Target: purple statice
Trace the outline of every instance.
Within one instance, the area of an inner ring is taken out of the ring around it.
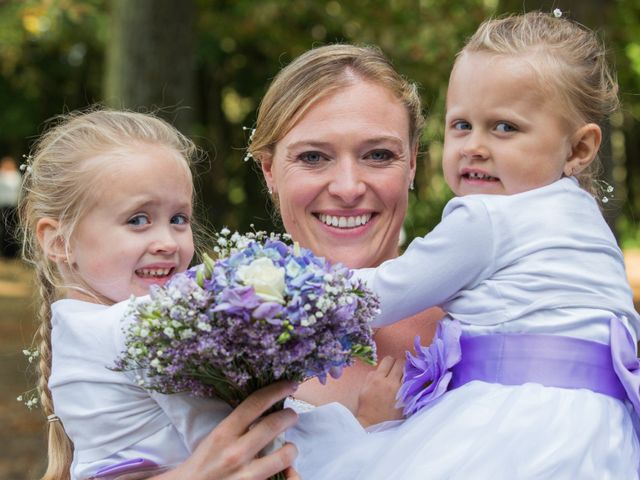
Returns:
[[[444,320],[439,323],[433,340],[430,346],[425,347],[420,344],[420,336],[416,337],[414,343],[416,355],[407,351],[404,371],[403,382],[397,394],[398,406],[403,408],[404,415],[409,416],[415,413],[445,393],[452,377],[451,368],[461,360],[461,351],[460,342],[461,328],[459,322],[452,320]]]
[[[206,256],[203,264],[175,276],[165,286],[152,288],[149,297],[133,302],[126,331],[126,349],[118,360],[116,369],[141,369],[140,385],[164,393],[186,392],[203,397],[216,396],[235,406],[255,390],[281,379],[301,381],[315,376],[325,383],[327,375],[339,376],[343,368],[359,358],[369,363],[375,363],[375,347],[369,322],[379,311],[378,298],[359,281],[352,278],[350,270],[339,264],[333,265],[304,248],[288,244],[277,235],[229,236],[228,232],[218,239],[220,257],[215,261]]]

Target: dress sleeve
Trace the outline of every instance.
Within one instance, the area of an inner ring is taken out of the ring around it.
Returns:
[[[206,399],[193,397],[187,393],[163,394],[138,387],[136,379],[136,375],[144,375],[143,371],[128,371],[123,373],[129,378],[133,389],[140,395],[148,396],[155,405],[154,416],[163,418],[165,423],[169,423],[174,427],[188,451],[192,452],[206,435],[214,428],[231,412],[231,408],[219,399]],[[125,326],[133,319],[125,313],[129,307],[127,304],[120,314],[121,328],[117,329],[116,346],[116,352],[122,352],[125,347]]]
[[[495,258],[494,247],[494,235],[490,215],[483,201],[469,197],[454,199],[447,204],[443,216],[443,220],[428,235],[413,240],[403,255],[385,262],[376,268],[355,270],[354,277],[364,279],[373,291],[381,297],[381,313],[373,322],[373,326],[384,326],[416,314],[424,309],[435,306],[442,306],[455,297],[459,291],[471,288],[492,273]]]
[[[189,452],[193,452],[202,439],[207,435],[227,416],[231,413],[232,409],[222,401],[214,398],[210,399],[198,398],[193,397],[187,393],[165,394],[150,392],[151,396],[167,416],[182,438]]]

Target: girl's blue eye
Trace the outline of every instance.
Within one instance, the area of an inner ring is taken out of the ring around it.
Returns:
[[[495,127],[498,132],[507,133],[517,131],[517,129],[512,125],[506,122],[499,122]]]
[[[189,223],[189,219],[186,215],[180,214],[173,216],[170,221],[171,224],[182,225],[190,224]]]
[[[393,153],[387,150],[374,150],[367,155],[367,157],[375,161],[385,161],[389,160],[393,157]]]
[[[471,130],[472,128],[470,123],[465,121],[459,120],[461,121],[457,121],[453,124],[453,128],[457,130]]]
[[[302,162],[310,164],[316,164],[320,162],[324,157],[321,153],[311,151],[313,152],[305,152],[299,155],[299,157],[298,157]]]
[[[147,215],[143,214],[137,214],[130,218],[127,222],[130,225],[137,226],[141,226],[146,225],[150,223],[150,221]]]

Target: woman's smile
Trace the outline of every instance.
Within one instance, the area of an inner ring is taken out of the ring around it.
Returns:
[[[368,213],[360,215],[353,214],[347,215],[334,215],[322,213],[316,213],[315,215],[323,224],[340,229],[352,229],[367,225],[371,219],[373,215],[372,213]]]

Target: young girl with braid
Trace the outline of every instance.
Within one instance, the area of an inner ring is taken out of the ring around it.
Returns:
[[[255,458],[259,451],[297,418],[289,409],[268,416],[249,431],[249,427],[268,407],[293,392],[293,385],[282,383],[262,389],[232,412],[221,401],[192,398],[185,394],[163,395],[146,391],[137,385],[134,373],[109,370],[124,347],[123,320],[129,297],[146,295],[151,285],[165,283],[174,273],[186,270],[193,258],[194,246],[191,226],[193,189],[190,164],[196,152],[195,145],[167,123],[150,115],[127,112],[98,110],[66,116],[41,137],[28,161],[20,206],[24,256],[35,268],[40,294],[39,389],[41,405],[48,420],[49,434],[48,466],[44,480],[128,477],[132,478],[191,479],[266,478],[290,466],[296,452],[290,444],[265,457]],[[297,478],[291,470],[288,478]]]
[[[381,298],[381,312],[373,326],[385,326],[431,306],[439,306],[447,313],[430,348],[416,345],[416,355],[409,355],[398,397],[408,418],[400,424],[379,426],[374,433],[352,427],[351,434],[339,432],[339,424],[322,439],[302,415],[288,437],[300,447],[299,471],[305,479],[432,479],[436,480],[551,479],[637,479],[640,457],[637,428],[640,409],[640,363],[636,357],[640,318],[635,310],[622,255],[594,197],[593,173],[602,136],[601,130],[617,106],[617,83],[608,67],[604,48],[594,33],[572,21],[537,12],[484,22],[455,60],[447,91],[443,164],[444,177],[456,196],[445,207],[442,220],[427,236],[414,240],[403,255],[374,268],[355,271]],[[318,410],[312,419],[323,427]]]

